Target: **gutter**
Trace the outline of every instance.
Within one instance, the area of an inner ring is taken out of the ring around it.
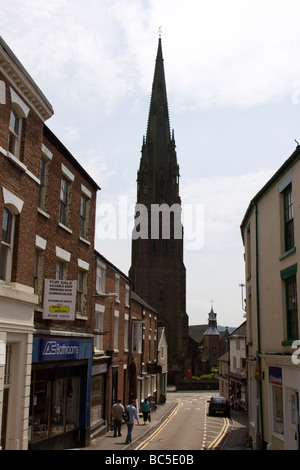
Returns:
[[[255,209],[255,220],[256,242],[256,287],[257,309],[257,325],[258,345],[258,349],[256,361],[258,367],[261,374],[261,341],[260,318],[260,307],[259,284],[259,261],[258,238],[258,211],[257,202],[253,202]],[[261,436],[262,444],[264,441],[264,425],[263,418],[262,387],[261,376],[257,380],[257,386],[259,386],[259,399],[260,415],[258,418],[258,423],[260,417],[261,432]]]

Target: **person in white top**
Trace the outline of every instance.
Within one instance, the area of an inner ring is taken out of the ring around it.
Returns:
[[[120,401],[118,398],[117,403],[114,404],[112,408],[112,415],[114,422],[114,437],[121,436],[122,415],[122,414],[124,411],[124,407],[121,403],[121,399]]]

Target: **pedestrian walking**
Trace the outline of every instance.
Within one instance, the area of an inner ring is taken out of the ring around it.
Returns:
[[[126,406],[125,410],[126,410],[128,414],[127,429],[127,435],[126,439],[125,444],[129,444],[132,440],[132,432],[134,424],[134,420],[136,419],[138,426],[139,424],[138,413],[136,408],[135,405],[135,400],[131,400],[130,404]]]
[[[145,426],[148,419],[150,411],[150,404],[147,398],[145,398],[141,405],[141,409],[143,416],[144,422],[144,424]]]
[[[122,404],[120,398],[119,400],[118,398],[117,403],[114,404],[112,408],[112,415],[114,422],[114,437],[121,436],[121,435],[122,415],[124,411],[124,407]]]

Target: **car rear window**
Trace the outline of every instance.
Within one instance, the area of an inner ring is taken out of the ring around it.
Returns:
[[[226,401],[226,399],[225,398],[217,397],[215,398],[213,398],[213,402],[216,403],[225,403]]]

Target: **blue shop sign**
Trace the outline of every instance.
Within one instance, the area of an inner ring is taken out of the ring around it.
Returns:
[[[40,339],[40,360],[43,361],[56,360],[75,359],[79,359],[79,341],[75,340],[61,339]]]
[[[282,369],[281,367],[269,366],[269,383],[282,386]]]

